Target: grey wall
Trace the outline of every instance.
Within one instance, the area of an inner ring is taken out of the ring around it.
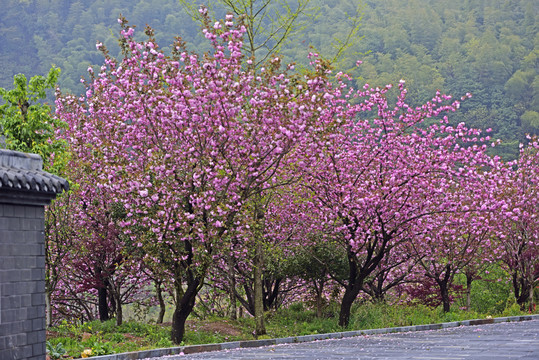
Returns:
[[[4,204],[0,198],[0,360],[17,360],[21,359],[36,360],[44,360],[46,355],[45,344],[46,339],[45,320],[45,265],[44,242],[44,206]]]
[[[58,194],[69,189],[69,185],[66,180],[42,170],[42,161],[39,155],[0,149],[0,360],[46,360],[45,297],[45,252],[44,229],[44,206],[49,204]]]

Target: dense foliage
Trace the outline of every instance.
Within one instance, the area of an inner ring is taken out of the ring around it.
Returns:
[[[369,296],[376,300],[406,301],[425,300],[449,312],[460,274],[465,273],[468,288],[487,271],[481,263],[505,263],[511,273],[516,301],[522,309],[534,306],[533,290],[538,279],[537,192],[536,176],[539,160],[537,140],[532,137],[516,162],[506,162],[487,153],[491,139],[462,122],[453,127],[448,116],[469,100],[470,93],[457,100],[437,92],[421,106],[410,105],[404,79],[395,86],[355,88],[355,79],[341,72],[334,73],[330,64],[313,53],[309,54],[310,66],[297,73],[292,65],[284,67],[276,56],[259,68],[242,50],[245,25],[229,13],[224,20],[213,22],[203,7],[200,11],[205,27],[202,32],[212,48],[203,56],[190,52],[178,38],[169,57],[159,48],[152,29],[146,28],[147,40],[135,41],[135,29],[120,17],[122,58],[112,56],[102,42],[96,45],[106,58],[98,73],[91,66],[84,96],[57,93],[57,117],[69,126],[62,136],[69,142],[72,156],[69,168],[77,186],[69,203],[72,234],[54,241],[71,252],[59,263],[49,263],[67,270],[50,291],[56,312],[66,317],[122,321],[122,305],[142,298],[151,280],[158,291],[167,290],[174,301],[172,341],[179,344],[185,336],[187,318],[193,314],[197,302],[215,302],[222,290],[230,307],[238,302],[257,317],[257,292],[266,311],[306,297],[313,285],[318,304],[331,298],[339,302],[339,326],[350,325],[352,304],[360,297]],[[317,264],[322,271],[309,272],[304,257]],[[257,321],[255,335],[266,332]]]
[[[46,170],[59,174],[67,161],[66,142],[56,136],[55,132],[62,129],[64,123],[55,118],[51,113],[51,107],[46,103],[41,103],[47,96],[47,89],[50,93],[56,85],[60,70],[52,67],[47,76],[35,75],[28,81],[24,74],[15,75],[12,89],[0,88],[0,99],[3,103],[0,107],[0,147],[5,147],[13,150],[38,154],[42,157]]]
[[[407,80],[410,104],[418,105],[427,101],[436,90],[461,96],[470,91],[475,97],[464,104],[456,122],[464,121],[470,126],[484,129],[493,128],[493,137],[503,139],[505,143],[493,150],[508,160],[518,156],[518,143],[525,141],[525,133],[537,133],[539,128],[539,83],[537,72],[539,62],[537,26],[539,9],[536,0],[508,1],[457,0],[446,3],[430,0],[417,0],[404,3],[398,0],[364,1],[362,25],[351,46],[338,65],[342,70],[351,71],[360,87],[366,82],[379,87],[403,78]],[[7,0],[0,15],[0,87],[7,87],[15,74],[46,73],[53,63],[62,69],[61,86],[76,93],[83,91],[78,82],[89,65],[101,64],[103,58],[93,45],[99,40],[116,56],[120,52],[114,36],[116,20],[120,13],[141,29],[146,23],[154,28],[157,43],[168,46],[178,34],[187,42],[188,48],[202,51],[210,49],[199,32],[200,25],[192,20],[177,0],[131,1],[116,0],[66,1]],[[304,12],[310,15],[304,31],[298,33],[282,49],[285,60],[303,62],[312,45],[320,52],[330,57],[335,53],[334,38],[348,33],[358,4],[354,1],[328,1],[312,0]],[[353,65],[358,58],[364,59],[364,65],[356,70]],[[171,48],[164,46],[165,53],[170,53]]]

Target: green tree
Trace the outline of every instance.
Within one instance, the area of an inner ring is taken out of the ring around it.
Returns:
[[[215,0],[209,2],[209,7],[234,14],[236,16],[242,16],[247,32],[244,48],[248,55],[256,60],[255,66],[262,64],[270,55],[279,51],[283,44],[287,42],[293,34],[302,29],[303,25],[297,23],[298,18],[306,11],[311,0],[300,0],[296,2],[265,0]],[[197,2],[188,0],[180,0],[180,3],[192,17],[196,21],[202,23],[203,19],[203,15],[199,13],[199,7]]]
[[[532,83],[535,77],[535,71],[533,70],[526,71],[518,70],[511,77],[505,84],[504,88],[507,95],[513,99],[518,102],[522,102],[526,103],[530,101],[533,95],[532,88]]]
[[[54,117],[51,113],[51,107],[46,103],[39,102],[47,97],[47,89],[53,89],[59,77],[60,69],[52,67],[46,77],[42,76],[33,76],[29,82],[24,74],[15,75],[13,89],[9,90],[0,87],[0,96],[4,103],[0,108],[0,134],[2,138],[3,146],[9,149],[19,151],[39,154],[43,158],[45,169],[58,174],[65,163],[66,153],[66,145],[64,141],[55,139],[55,131],[64,126],[62,122]]]
[[[527,111],[521,116],[520,120],[521,119],[522,126],[525,132],[535,135],[539,134],[539,113],[535,111]]]

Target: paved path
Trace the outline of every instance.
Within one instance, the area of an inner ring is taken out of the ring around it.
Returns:
[[[206,359],[222,360],[227,359],[256,360],[283,359],[291,360],[296,359],[360,360],[389,359],[397,360],[412,359],[433,359],[499,360],[516,359],[539,360],[539,320],[458,327],[439,330],[361,336],[334,340],[325,340],[306,343],[278,345],[256,348],[237,349],[188,355],[172,355],[146,360],[173,360]]]

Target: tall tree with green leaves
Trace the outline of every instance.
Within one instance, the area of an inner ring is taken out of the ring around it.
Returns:
[[[45,169],[58,174],[65,163],[66,151],[66,144],[64,140],[55,138],[55,131],[63,127],[63,122],[52,115],[51,108],[48,104],[41,101],[47,98],[47,90],[54,88],[60,74],[60,69],[53,66],[45,77],[40,75],[31,78],[29,82],[24,74],[18,74],[14,76],[13,89],[9,90],[0,87],[0,98],[4,101],[0,108],[0,133],[3,147],[13,150],[38,154],[43,158]]]
[[[238,16],[242,16],[246,31],[246,40],[243,49],[247,56],[255,60],[254,64],[256,68],[264,63],[268,57],[279,51],[283,44],[289,41],[290,37],[304,28],[305,23],[297,21],[304,14],[314,14],[312,9],[308,9],[311,0],[299,0],[294,2],[267,0],[214,0],[209,2],[209,8],[223,10]],[[178,0],[195,21],[202,23],[206,12],[201,13],[197,2],[190,0]]]

